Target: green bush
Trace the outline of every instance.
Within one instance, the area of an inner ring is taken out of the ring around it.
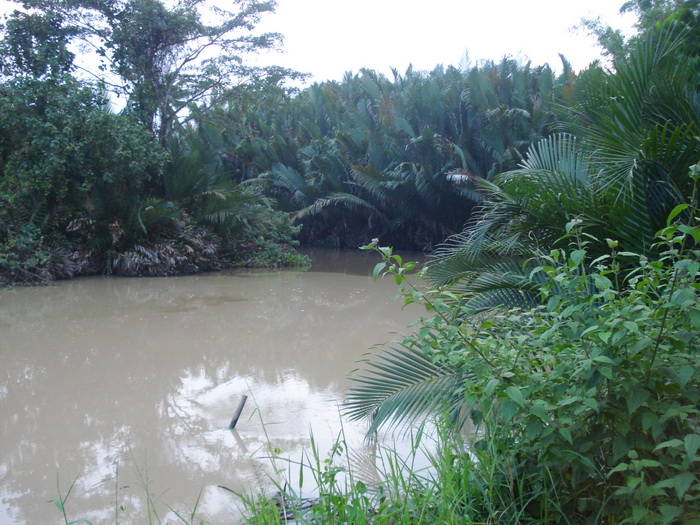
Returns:
[[[37,281],[45,281],[51,278],[49,267],[51,260],[51,254],[42,244],[42,239],[38,228],[28,223],[17,234],[0,243],[0,285],[8,284],[14,282]]]
[[[548,276],[542,292],[546,305],[537,309],[506,311],[483,321],[473,339],[491,364],[455,349],[446,358],[460,357],[474,365],[475,381],[464,388],[475,421],[489,420],[485,428],[496,437],[502,452],[511,451],[517,482],[517,501],[522,513],[541,522],[600,523],[700,523],[700,482],[695,473],[699,468],[700,426],[700,380],[695,372],[700,362],[698,335],[700,316],[697,299],[698,250],[686,248],[700,239],[700,228],[672,227],[662,231],[663,256],[655,262],[639,257],[639,267],[618,287],[620,259],[636,257],[631,253],[613,254],[588,262],[585,237],[579,237],[569,250],[553,250],[535,270]]]
[[[424,321],[402,347],[366,366],[349,393],[349,412],[356,417],[364,415],[396,423],[425,411],[437,412],[447,403],[457,425],[470,417],[479,428],[473,450],[479,461],[456,456],[455,466],[484,487],[480,518],[501,523],[640,523],[651,524],[700,523],[700,403],[699,350],[700,310],[698,303],[700,259],[700,230],[686,204],[674,209],[667,228],[658,233],[657,260],[616,250],[617,242],[607,239],[611,253],[589,260],[588,244],[601,242],[576,229],[578,220],[567,225],[569,245],[529,262],[540,277],[542,307],[503,310],[480,318],[470,317],[455,295],[435,290],[420,292],[405,279],[408,266],[386,248],[378,248],[385,260],[374,273],[388,271],[403,288],[407,302],[421,301],[437,315]],[[471,499],[465,516],[480,506]],[[440,381],[441,377],[462,377],[461,381]],[[670,224],[679,215],[687,224]]]

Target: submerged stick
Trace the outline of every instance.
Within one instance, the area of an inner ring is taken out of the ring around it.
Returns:
[[[247,400],[247,396],[243,395],[236,410],[230,423],[228,429],[234,429],[241,414],[245,404]]]

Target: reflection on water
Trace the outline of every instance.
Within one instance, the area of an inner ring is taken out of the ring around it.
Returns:
[[[419,314],[419,310],[401,310],[392,281],[373,282],[369,276],[377,257],[367,253],[351,256],[323,251],[310,271],[216,273],[174,278],[85,278],[44,287],[0,291],[0,407],[2,411],[0,473],[0,523],[61,523],[62,516],[46,501],[57,498],[57,475],[64,495],[74,478],[76,484],[66,506],[70,519],[84,518],[96,523],[112,523],[117,511],[123,523],[140,523],[147,514],[146,493],[153,494],[161,520],[169,513],[166,504],[181,509],[193,506],[201,488],[202,494],[198,515],[212,523],[231,523],[237,514],[235,496],[216,487],[221,484],[237,491],[269,488],[273,473],[268,460],[267,440],[284,455],[293,456],[309,444],[310,427],[323,452],[340,428],[338,405],[348,381],[344,378],[370,346],[397,338],[396,333]],[[235,433],[225,430],[241,396],[250,396]],[[344,423],[349,439],[361,443],[362,427]]]

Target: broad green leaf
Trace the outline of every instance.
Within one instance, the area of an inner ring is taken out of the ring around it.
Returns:
[[[600,290],[607,290],[611,288],[612,288],[612,282],[606,277],[598,275],[597,274],[594,278],[594,283],[596,287]]]
[[[501,410],[502,412],[502,417],[504,422],[509,422],[517,411],[518,407],[516,403],[512,401],[504,403]]]
[[[569,397],[556,404],[560,407],[563,407],[576,402],[580,399],[576,397]]]
[[[695,292],[693,288],[684,288],[675,292],[671,300],[672,303],[678,305],[682,305],[687,302],[693,302],[695,299]]]
[[[509,398],[516,402],[521,408],[525,406],[525,399],[520,389],[515,386],[510,386],[505,389],[505,392]]]
[[[664,442],[658,445],[654,448],[654,451],[660,450],[664,448],[673,447],[678,447],[683,446],[684,442],[679,439],[673,439]]]
[[[614,473],[626,471],[629,469],[629,464],[622,462],[624,463],[620,463],[613,468],[608,472],[608,477],[612,476]]]
[[[573,441],[572,436],[570,432],[567,428],[561,428],[560,430],[560,434],[566,439],[569,444],[573,444]]]
[[[629,446],[626,440],[622,436],[618,436],[613,439],[613,458],[615,459],[620,458],[627,455],[629,450]]]
[[[599,405],[596,399],[592,398],[587,398],[583,400],[583,404],[594,410],[598,410],[599,406]]]
[[[486,395],[490,397],[491,396],[492,396],[495,390],[499,383],[498,379],[494,378],[492,378],[487,384],[484,389]]]
[[[570,256],[570,260],[572,264],[572,266],[578,266],[585,256],[587,251],[583,250],[579,250],[581,249],[572,251],[571,255]]]
[[[373,276],[374,280],[378,280],[381,270],[382,272],[387,265],[386,262],[380,262],[375,265],[373,272]]]
[[[612,369],[609,367],[601,367],[597,370],[602,376],[610,380],[614,379],[613,378]]]
[[[662,505],[659,509],[662,515],[664,524],[668,524],[673,523],[676,518],[681,515],[683,511],[682,507],[675,506],[669,505]]]
[[[534,415],[543,421],[547,423],[549,420],[548,414],[545,408],[542,404],[533,404],[530,408],[530,413]]]
[[[592,360],[593,362],[609,364],[615,364],[615,361],[610,358],[606,356],[600,356],[594,357]],[[609,332],[607,335],[610,336]],[[601,337],[602,339],[602,335],[601,333]]]
[[[635,522],[639,522],[647,515],[649,511],[645,508],[636,506],[632,508],[632,518]]]
[[[630,414],[646,402],[650,395],[648,391],[639,388],[634,390],[627,400],[628,413]]]
[[[689,310],[688,314],[692,325],[696,330],[700,329],[700,309],[696,308],[693,308]]]
[[[661,465],[658,461],[649,459],[641,459],[636,462],[636,464],[644,468],[653,468],[660,467]]]
[[[541,431],[543,427],[542,423],[538,421],[529,421],[526,426],[526,437],[531,440],[540,435]]]
[[[681,500],[695,479],[695,477],[691,472],[687,472],[676,475],[672,478],[674,486],[678,499]]]
[[[683,442],[686,453],[691,461],[696,454],[700,445],[700,434],[690,434],[686,435]]]

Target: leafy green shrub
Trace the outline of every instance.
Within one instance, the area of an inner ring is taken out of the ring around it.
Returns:
[[[27,224],[17,234],[0,243],[0,284],[8,284],[14,282],[39,281],[45,281],[51,278],[49,267],[51,260],[51,253],[43,246],[39,229],[33,225]]]
[[[404,348],[426,357],[435,365],[436,377],[468,368],[472,380],[446,383],[441,399],[452,399],[455,393],[461,394],[461,409],[480,427],[475,449],[480,460],[464,471],[471,476],[486,469],[501,479],[492,485],[500,490],[484,492],[483,517],[503,523],[700,523],[700,408],[699,347],[700,313],[697,278],[700,267],[700,232],[685,204],[674,209],[667,228],[660,232],[657,261],[627,252],[617,253],[615,240],[608,240],[611,253],[589,260],[586,246],[596,240],[575,229],[576,220],[569,224],[569,248],[553,250],[536,261],[535,273],[542,276],[542,307],[504,310],[484,318],[468,318],[450,294],[435,289],[424,295],[411,286],[404,291],[408,301],[422,301],[438,315],[426,321],[404,344]],[[438,410],[441,400],[435,398],[435,390],[410,381],[409,364],[369,365],[348,395],[352,416],[381,414],[385,421],[402,418],[407,410]],[[379,248],[398,283],[405,287],[405,265],[386,248]],[[690,225],[669,224],[678,215],[687,218]],[[638,261],[634,270],[629,271],[630,261]]]

